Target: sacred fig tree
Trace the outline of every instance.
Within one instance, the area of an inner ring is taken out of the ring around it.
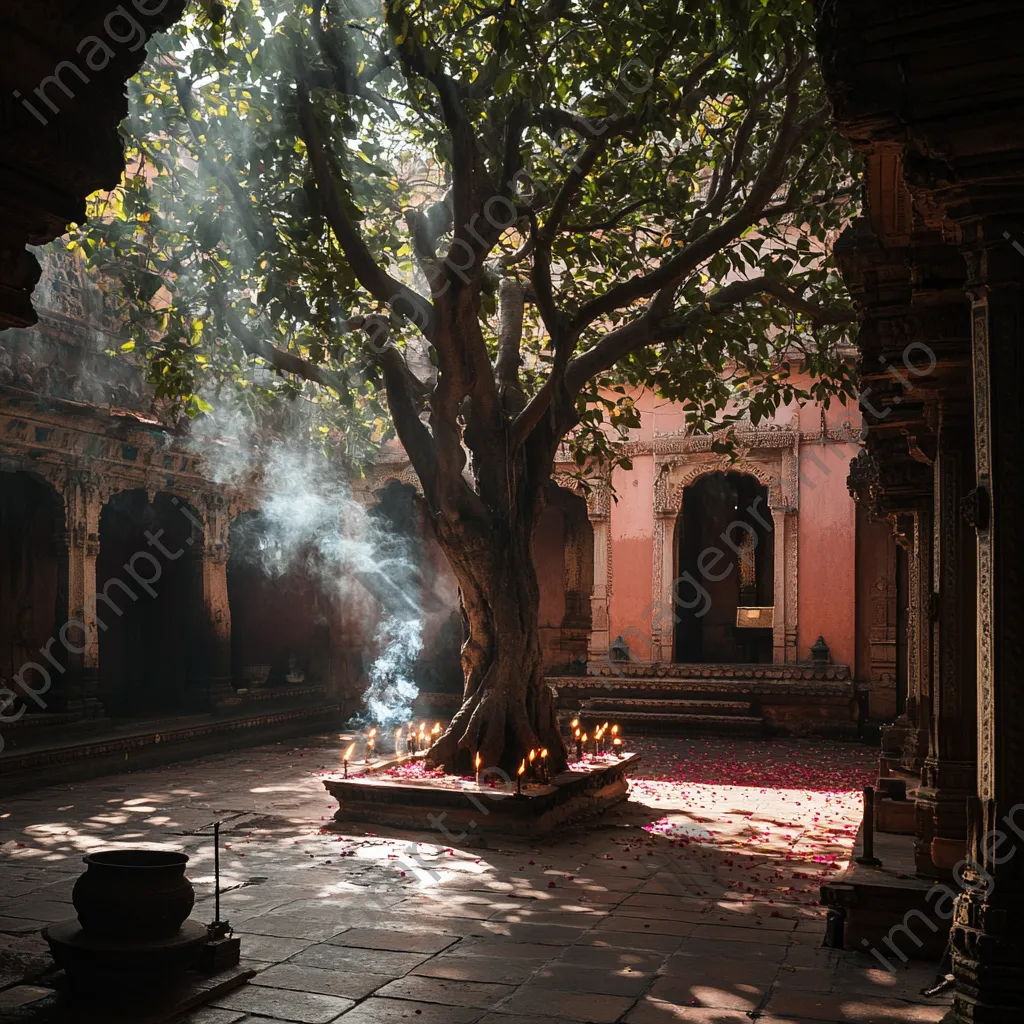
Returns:
[[[828,261],[828,241],[851,214],[858,184],[850,155],[833,133],[810,43],[812,6],[800,0],[498,0],[235,0],[206,7],[151,44],[150,60],[130,86],[130,114],[124,125],[130,168],[122,187],[102,197],[72,243],[120,279],[131,348],[146,359],[158,394],[196,415],[234,394],[249,403],[300,393],[323,412],[319,424],[356,464],[394,429],[422,485],[426,516],[459,584],[464,623],[464,703],[429,755],[450,771],[465,771],[478,751],[484,764],[513,768],[530,748],[548,747],[556,769],[567,763],[551,691],[543,680],[533,536],[556,457],[572,461],[585,481],[624,461],[615,444],[638,424],[632,396],[642,387],[684,404],[693,431],[743,417],[756,423],[784,402],[848,392],[850,381],[835,351],[852,317]],[[818,383],[801,392],[788,375],[793,357]]]

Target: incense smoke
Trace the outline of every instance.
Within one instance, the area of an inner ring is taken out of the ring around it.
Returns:
[[[207,473],[220,485],[252,485],[260,496],[257,521],[242,524],[233,541],[242,545],[241,552],[273,580],[295,569],[316,583],[321,593],[347,614],[356,615],[367,625],[377,622],[374,637],[377,655],[367,669],[368,685],[364,698],[369,719],[382,727],[404,724],[411,717],[411,706],[419,691],[413,675],[423,646],[423,582],[413,537],[379,508],[369,510],[354,497],[344,471],[306,441],[274,440],[262,448],[248,446],[240,419],[222,409],[205,420],[194,434],[202,442]],[[239,439],[240,444],[216,440],[228,437]]]

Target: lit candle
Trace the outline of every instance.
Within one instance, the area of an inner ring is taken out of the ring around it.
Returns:
[[[542,780],[545,784],[549,781],[547,764],[548,752],[547,748],[543,748],[540,753],[541,763],[541,772]]]
[[[583,760],[583,751],[586,744],[588,740],[588,736],[585,732],[581,735],[578,746],[579,754],[579,760]]]
[[[474,761],[476,786],[479,786],[481,781],[481,765],[482,761],[480,753],[478,752],[475,757]]]
[[[365,758],[365,763],[368,763],[372,757],[375,744],[375,737],[377,732],[377,728],[372,728],[368,734],[366,743]]]
[[[354,742],[344,751],[343,758],[343,777],[348,778],[348,763],[356,745]]]
[[[616,757],[621,759],[622,754],[621,749],[622,742],[621,738],[617,737],[613,737],[613,745],[614,753]]]
[[[536,751],[531,748],[528,755],[529,767],[529,777],[535,780],[535,765]]]
[[[519,767],[517,774],[517,796],[522,796],[522,777],[526,770],[526,761],[524,759]]]
[[[582,748],[582,735],[580,729],[576,726],[574,734],[576,746],[576,757],[577,761],[582,760],[583,753]]]

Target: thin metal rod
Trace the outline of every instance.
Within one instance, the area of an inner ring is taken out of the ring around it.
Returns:
[[[220,821],[214,822],[214,846],[215,890],[215,923],[220,924],[220,888],[219,865],[219,845]]]

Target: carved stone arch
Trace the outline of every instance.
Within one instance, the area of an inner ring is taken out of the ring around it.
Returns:
[[[725,456],[718,460],[687,465],[683,473],[672,480],[667,491],[666,513],[677,516],[681,512],[684,489],[703,477],[717,472],[726,473],[733,472],[752,476],[767,489],[769,508],[774,509],[784,506],[782,487],[779,475],[771,473],[768,468],[760,464],[742,459],[732,462]]]
[[[745,449],[735,462],[724,456],[712,458],[683,456],[661,460],[656,464],[654,504],[654,532],[652,578],[652,613],[651,618],[652,652],[655,660],[669,662],[673,657],[676,610],[672,599],[677,561],[676,524],[681,513],[685,488],[709,474],[734,472],[752,476],[767,489],[774,539],[774,578],[775,582],[773,640],[773,662],[777,664],[795,663],[797,656],[797,509],[792,500],[788,500],[783,487],[784,476],[788,473],[784,449],[777,449],[769,460],[753,460]],[[769,462],[779,462],[775,473]]]

